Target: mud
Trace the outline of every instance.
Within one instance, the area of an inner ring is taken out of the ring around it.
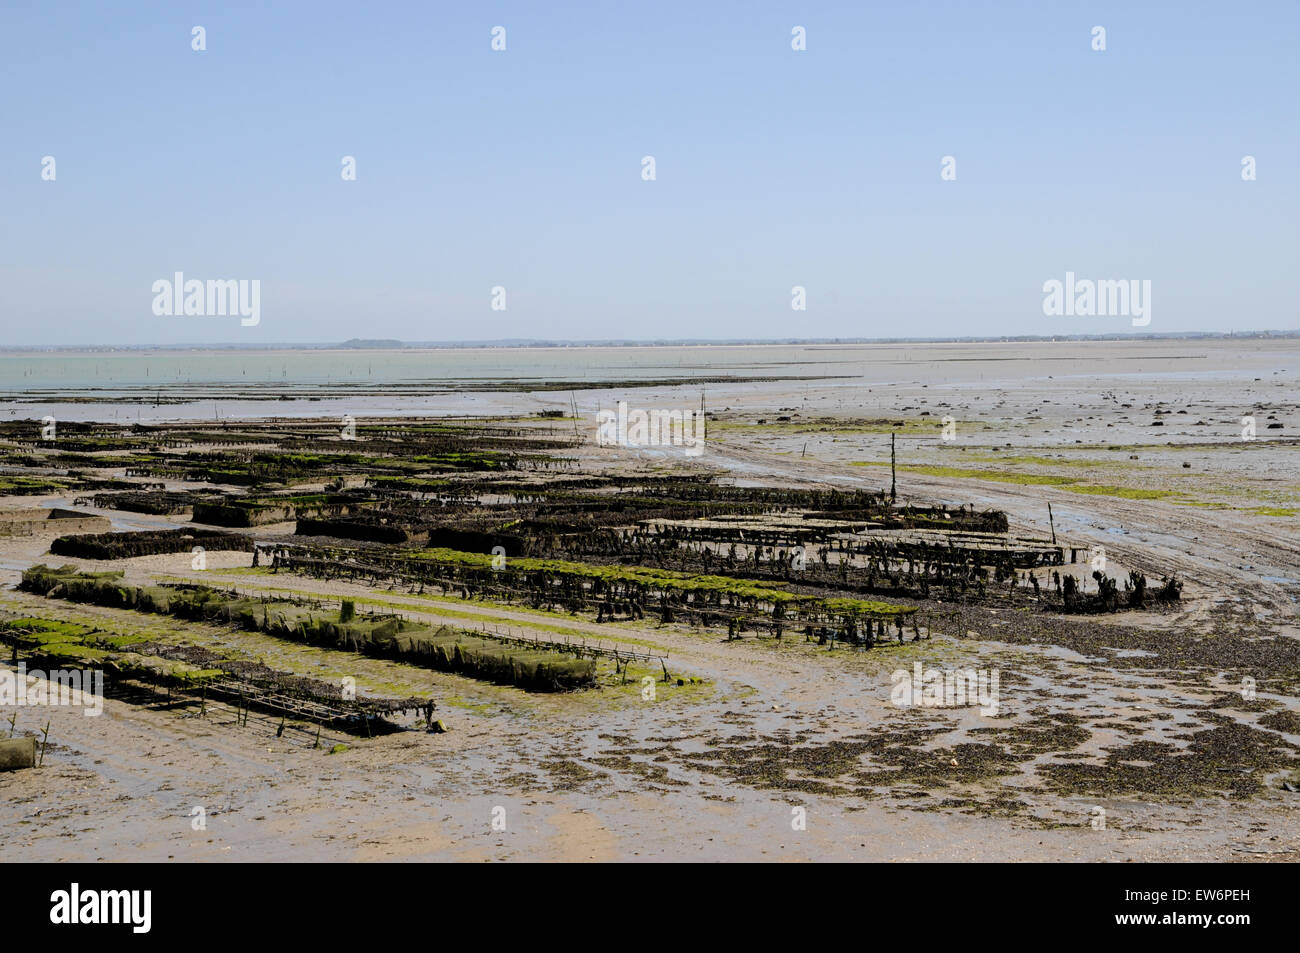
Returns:
[[[0,594],[0,612],[157,629],[161,641],[237,647],[276,669],[329,680],[355,674],[359,690],[434,697],[449,733],[405,732],[313,748],[311,732],[256,715],[240,726],[233,712],[108,698],[100,719],[62,708],[3,710],[0,733],[32,734],[51,723],[44,767],[0,776],[1,859],[349,860],[674,859],[729,860],[1271,860],[1300,858],[1295,785],[1300,728],[1300,669],[1296,446],[1264,423],[1297,418],[1296,343],[1145,342],[1121,353],[1111,344],[876,349],[849,381],[730,381],[708,386],[717,427],[703,457],[581,445],[570,452],[583,471],[717,473],[730,483],[877,490],[888,485],[888,432],[900,431],[901,470],[899,492],[910,500],[1006,511],[1014,529],[1104,548],[1116,571],[1175,574],[1187,584],[1177,604],[1110,616],[1066,616],[1019,607],[954,603],[933,606],[928,640],[861,647],[723,633],[683,622],[617,621],[352,581],[251,572],[247,553],[211,553],[202,572],[182,553],[113,561],[134,585],[169,579],[381,601],[417,620],[505,627],[537,637],[655,645],[694,684],[656,683],[651,701],[637,673],[578,696],[539,697],[505,686],[213,628],[180,628],[107,607],[63,606],[9,589]],[[999,671],[999,708],[895,706],[890,689],[917,663],[945,671]],[[548,404],[526,392],[487,392],[436,399],[523,417]],[[4,581],[47,556],[49,539],[0,540]],[[698,405],[699,386],[653,382],[636,395],[647,406]],[[192,525],[182,514],[130,514],[130,528],[169,529]],[[61,491],[3,498],[4,508],[70,505]],[[579,390],[577,400],[589,436],[598,400]],[[934,416],[957,416],[957,440],[941,441]],[[257,527],[259,540],[289,539],[292,523]],[[1259,440],[1240,440],[1240,416],[1255,413]],[[163,479],[167,493],[211,488],[188,480]],[[193,828],[193,807],[206,807],[207,830]],[[118,510],[79,508],[126,525]],[[104,563],[67,559],[87,571]]]

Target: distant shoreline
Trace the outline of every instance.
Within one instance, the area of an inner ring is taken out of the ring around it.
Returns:
[[[199,351],[404,350],[626,348],[846,346],[909,344],[1062,343],[1176,340],[1271,340],[1300,338],[1300,329],[1232,332],[1173,332],[1144,334],[1064,335],[1013,335],[956,337],[824,338],[754,339],[577,340],[547,340],[509,339],[490,341],[449,341],[409,342],[393,340],[352,340],[343,342],[171,344],[135,345],[109,344],[49,345],[16,345],[0,347],[0,353],[74,352],[89,353],[172,351]]]

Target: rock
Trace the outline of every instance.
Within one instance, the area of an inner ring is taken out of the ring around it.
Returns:
[[[442,720],[433,721],[428,730],[431,733],[435,733],[440,734],[445,733],[449,730]]]

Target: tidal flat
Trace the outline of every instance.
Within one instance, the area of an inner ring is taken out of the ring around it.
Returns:
[[[0,352],[0,578],[0,656],[6,669],[102,664],[109,673],[103,716],[87,717],[76,706],[0,706],[0,733],[46,740],[40,768],[0,772],[1,860],[1266,860],[1300,859],[1300,571],[1300,339],[1275,338],[852,345],[212,352]],[[616,405],[705,415],[704,450],[598,441],[597,415]],[[67,510],[96,530],[60,533],[54,513]],[[997,673],[995,705],[964,690]]]

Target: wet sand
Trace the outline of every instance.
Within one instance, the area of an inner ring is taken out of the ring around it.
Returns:
[[[900,496],[1005,509],[1015,528],[1048,532],[1048,501],[1059,533],[1078,545],[1102,545],[1117,564],[1185,579],[1184,599],[1172,610],[1035,627],[993,609],[972,610],[935,624],[929,641],[832,652],[801,639],[729,641],[685,626],[619,623],[617,629],[667,649],[674,670],[703,678],[705,686],[644,701],[636,684],[575,696],[543,696],[377,660],[337,659],[374,681],[430,689],[451,732],[350,739],[338,755],[265,717],[238,728],[230,711],[171,710],[110,698],[100,719],[63,709],[19,711],[19,731],[51,723],[45,768],[0,776],[1,860],[641,860],[1293,860],[1300,856],[1300,795],[1281,789],[1282,776],[1295,770],[1300,737],[1279,714],[1300,710],[1296,667],[1300,489],[1293,429],[1300,426],[1299,343],[1157,341],[1113,344],[892,346],[865,353],[823,347],[803,373],[832,372],[850,351],[851,381],[709,385],[707,406],[716,414],[704,456],[586,446],[583,461],[599,467],[719,469],[742,483],[877,488],[887,481],[889,431],[899,429]],[[966,708],[897,708],[890,703],[891,673],[915,664],[1000,671],[1003,696],[997,718]],[[514,627],[545,638],[553,625],[615,639],[610,626],[485,603],[401,593],[370,592],[422,618]],[[203,581],[341,595],[363,592],[351,584],[245,573],[247,554],[212,553]],[[557,394],[489,393],[436,397],[402,411],[523,414],[563,403]],[[54,603],[5,589],[0,609],[123,626],[158,623],[133,613]],[[620,396],[641,406],[698,406],[698,386],[577,392],[588,419]],[[45,539],[0,540],[0,576],[11,585],[22,567],[44,559]],[[123,561],[129,579],[194,576],[186,558],[157,556]],[[291,649],[215,631],[274,662],[294,662]],[[114,514],[139,526],[183,525],[184,520]],[[1257,417],[1257,440],[1241,439],[1243,415]],[[1251,703],[1238,694],[1245,676],[1261,686]],[[207,831],[192,829],[193,807],[205,807]],[[941,438],[942,416],[955,418],[954,440]],[[40,498],[11,498],[0,506],[43,505]],[[323,403],[301,405],[304,413],[331,414]]]

